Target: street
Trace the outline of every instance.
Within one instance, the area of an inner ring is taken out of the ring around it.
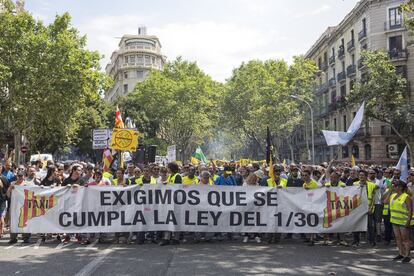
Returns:
[[[407,264],[402,264],[391,260],[397,253],[394,246],[390,248],[380,245],[374,248],[369,248],[364,242],[358,250],[351,247],[335,246],[324,246],[318,244],[312,248],[298,239],[284,240],[279,244],[258,244],[251,242],[244,244],[239,240],[233,241],[219,241],[198,243],[188,242],[183,244],[161,247],[157,245],[148,243],[143,245],[129,244],[113,244],[109,243],[101,244],[94,242],[87,246],[79,245],[73,241],[67,244],[60,243],[54,240],[49,240],[44,244],[36,237],[32,238],[29,245],[20,242],[10,247],[7,235],[0,240],[0,261],[1,275],[131,275],[283,275],[412,275],[414,270],[414,262]]]

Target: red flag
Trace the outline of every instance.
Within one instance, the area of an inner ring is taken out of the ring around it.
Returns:
[[[116,113],[115,124],[115,128],[124,128],[124,124],[122,118],[121,113],[117,105]]]
[[[110,172],[110,166],[113,160],[113,158],[110,149],[105,149],[103,152],[103,171],[106,172]]]

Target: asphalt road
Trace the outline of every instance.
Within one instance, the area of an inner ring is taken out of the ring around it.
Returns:
[[[27,275],[31,276],[42,275],[176,275],[184,276],[191,275],[313,275],[414,275],[414,260],[408,264],[402,264],[391,260],[397,253],[394,247],[387,247],[380,245],[372,249],[364,243],[357,249],[350,247],[317,245],[310,247],[299,239],[285,240],[278,244],[259,244],[252,242],[244,244],[240,241],[224,241],[204,242],[196,244],[191,242],[161,247],[157,245],[149,243],[143,245],[131,244],[93,243],[88,246],[79,245],[74,242],[63,244],[53,240],[43,243],[36,237],[32,238],[29,245],[20,242],[12,246],[7,244],[8,234],[0,242],[0,275]]]

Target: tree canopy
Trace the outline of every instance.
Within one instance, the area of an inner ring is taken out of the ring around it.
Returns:
[[[28,12],[12,13],[13,5],[7,0],[7,6],[6,12],[0,13],[0,79],[1,85],[0,116],[7,119],[11,132],[24,135],[33,151],[47,151],[54,152],[66,145],[71,144],[79,140],[79,130],[84,131],[87,121],[83,120],[85,112],[90,116],[95,117],[84,109],[93,105],[102,100],[98,92],[110,85],[110,79],[99,71],[99,61],[101,57],[98,52],[86,50],[86,37],[80,35],[76,29],[71,25],[71,19],[68,13],[57,15],[53,23],[46,25],[41,21],[37,20]]]
[[[199,69],[196,63],[177,59],[167,63],[162,71],[153,71],[144,81],[137,84],[134,91],[118,102],[128,116],[134,119],[138,129],[143,133],[145,138],[157,137],[169,144],[175,144],[181,152],[183,158],[188,158],[194,150],[196,145],[202,144],[204,140],[211,136],[217,121],[219,111],[216,105],[222,93],[222,85],[214,81],[207,75]]]
[[[350,102],[359,103],[365,100],[366,111],[366,115],[389,124],[398,136],[405,141],[409,147],[411,155],[414,148],[414,106],[410,102],[409,91],[407,88],[407,80],[402,76],[396,73],[396,70],[387,53],[383,51],[364,51],[362,54],[363,61],[368,70],[366,77],[359,79],[349,97]]]

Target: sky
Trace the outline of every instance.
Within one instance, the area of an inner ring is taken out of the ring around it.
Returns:
[[[131,0],[114,1],[102,0],[25,0],[25,8],[37,18],[47,23],[51,23],[56,15],[69,12],[72,17],[72,23],[81,33],[87,35],[88,42],[87,47],[92,50],[98,50],[104,57],[101,61],[101,65],[104,69],[113,51],[117,49],[120,37],[125,34],[137,34],[139,26],[146,25],[148,34],[158,36],[161,42],[163,55],[170,61],[181,55],[184,59],[197,62],[198,66],[215,80],[224,81],[231,76],[233,69],[252,59],[283,59],[290,62],[293,56],[306,53],[327,27],[337,25],[356,4],[358,0],[163,0],[151,0],[147,1]]]

